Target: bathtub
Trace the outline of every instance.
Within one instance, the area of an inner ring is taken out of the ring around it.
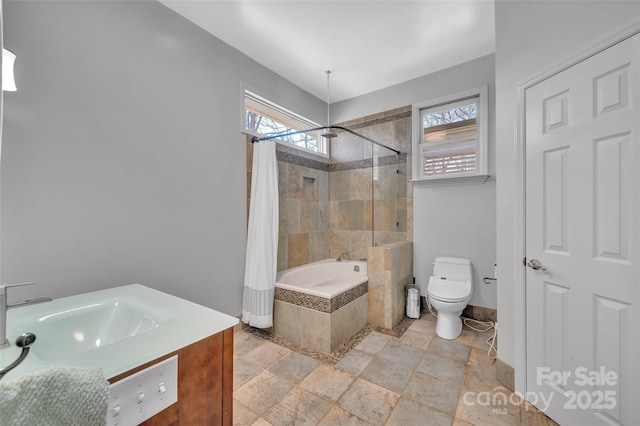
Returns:
[[[344,261],[338,262],[334,259],[327,259],[278,272],[274,298],[274,322],[273,333],[295,343],[327,354],[331,353],[367,325],[369,305],[368,300],[368,288],[367,265],[366,261]]]
[[[367,261],[358,261],[344,260],[339,262],[334,259],[327,259],[319,261],[278,272],[276,278],[276,287],[297,292],[316,296],[327,299],[331,299],[363,283],[368,281],[367,272]]]

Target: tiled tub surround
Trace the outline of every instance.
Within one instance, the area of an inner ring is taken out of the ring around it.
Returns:
[[[328,159],[299,151],[280,144],[277,147],[277,152],[279,175],[279,205],[280,211],[279,222],[278,261],[278,270],[284,270],[330,257],[329,250],[330,245],[329,168]]]
[[[405,314],[406,298],[405,288],[412,283],[413,275],[413,246],[412,242],[405,241],[368,248],[369,303],[370,307],[369,314],[369,321],[372,325],[390,329],[394,327],[401,321]]]
[[[326,298],[299,292],[287,289],[276,287],[274,299],[313,310],[325,313],[332,313],[345,306],[354,300],[368,293],[368,286],[366,282],[331,298]]]
[[[274,322],[273,331],[275,335],[280,336],[295,343],[327,354],[333,351],[367,325],[369,306],[367,290],[368,286],[366,282],[329,299],[276,287],[274,306]]]
[[[328,258],[330,241],[329,220],[329,159],[309,153],[281,144],[277,144],[279,200],[279,231],[277,269],[282,270]],[[247,213],[250,200],[253,145],[248,136],[246,145],[247,191]]]

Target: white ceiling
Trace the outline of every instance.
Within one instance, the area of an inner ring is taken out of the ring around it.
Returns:
[[[377,1],[355,0],[278,1],[274,0],[159,0],[164,4],[212,34],[320,99],[326,100],[327,95],[325,70],[331,70],[331,103],[361,95],[462,63],[495,52],[494,0],[393,0]]]

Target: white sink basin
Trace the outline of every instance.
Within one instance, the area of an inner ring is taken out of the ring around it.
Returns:
[[[30,348],[29,354],[20,365],[8,373],[4,381],[55,366],[91,367],[102,367],[106,379],[113,377],[236,325],[238,319],[180,298],[137,284],[123,286],[56,299],[50,302],[10,309],[7,314],[7,337],[12,344],[21,333],[30,332],[36,334],[36,340]],[[0,350],[0,366],[8,365],[18,357],[20,349],[14,343],[9,348]]]
[[[105,346],[140,334],[153,329],[159,327],[161,320],[160,316],[151,312],[147,312],[125,301],[115,299],[81,306],[39,317],[31,326],[29,331],[37,335],[37,343],[32,346],[32,355],[45,361],[53,361],[72,357],[78,354]]]

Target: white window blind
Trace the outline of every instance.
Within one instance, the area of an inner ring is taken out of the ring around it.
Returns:
[[[439,174],[446,174],[476,172],[476,138],[477,128],[476,123],[477,103],[475,99],[450,104],[422,111],[423,134],[422,151],[423,175],[428,176]]]
[[[450,178],[463,178],[469,180],[485,181],[487,177],[486,147],[487,143],[487,87],[483,86],[421,103],[413,106],[414,134],[414,166],[413,181],[435,181]]]

